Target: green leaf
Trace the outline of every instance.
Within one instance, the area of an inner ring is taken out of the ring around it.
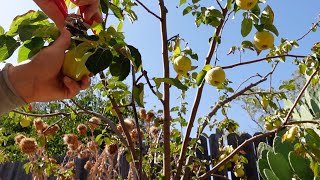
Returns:
[[[260,18],[261,24],[272,25],[274,20],[274,13],[272,9],[268,4],[263,11],[261,15],[261,20]]]
[[[180,6],[186,3],[186,0],[180,0],[179,6]]]
[[[19,49],[18,54],[18,61],[19,63],[25,60],[29,59],[35,55],[37,53],[43,48],[44,44],[45,43],[43,39],[38,37],[35,37],[30,40],[26,41],[25,42]]]
[[[31,10],[26,13],[22,15],[16,16],[13,21],[8,32],[6,34],[10,36],[15,36],[17,33],[20,25],[26,25],[37,24],[41,23],[41,21],[45,20],[48,18],[44,13],[40,11],[35,11]],[[46,22],[48,22],[47,20]]]
[[[134,85],[133,89],[133,93],[132,91],[135,100],[137,103],[139,107],[144,107],[144,103],[143,99],[144,95],[144,84],[142,83],[137,84],[139,85]]]
[[[263,171],[264,175],[266,178],[266,180],[279,180],[275,174],[274,173],[274,172],[269,169],[264,169]]]
[[[123,17],[122,10],[120,8],[113,4],[109,4],[111,5],[109,7],[114,14],[119,20],[123,21],[124,19],[124,15]]]
[[[115,77],[117,79],[115,80],[123,81],[129,75],[130,71],[130,61],[129,59],[124,57],[125,56],[122,56],[118,57],[113,57],[113,61],[110,66],[110,71],[111,75]]]
[[[245,37],[251,32],[252,28],[252,20],[247,18],[244,18],[241,25],[241,34],[244,38]]]
[[[268,24],[264,26],[265,29],[270,31],[276,35],[277,36],[279,36],[279,33],[276,27],[272,24]]]
[[[276,153],[270,151],[267,153],[267,157],[268,163],[271,169],[276,176],[277,177],[281,180],[291,180],[293,176],[292,171],[290,167],[289,163],[286,159],[282,154],[278,153],[274,154]],[[268,177],[267,174],[266,176]]]
[[[3,27],[1,25],[0,27],[0,35],[3,35],[5,31]]]
[[[157,88],[159,88],[161,84],[161,83],[165,83],[175,86],[179,89],[184,91],[188,90],[188,87],[182,84],[178,79],[170,78],[154,78],[153,80],[155,81]]]
[[[20,45],[20,43],[16,41],[13,37],[5,35],[1,35],[0,38],[0,62],[1,62],[9,58],[13,53]]]
[[[192,11],[192,7],[191,6],[187,6],[183,11],[183,15],[185,15],[191,12]]]
[[[110,6],[109,1],[110,0],[101,0],[100,3],[102,12],[105,14],[107,14],[109,10],[109,4]]]
[[[230,10],[231,9],[233,0],[227,0],[227,9]]]
[[[252,42],[250,41],[246,41],[248,40],[244,41],[241,43],[242,48],[251,49],[249,50],[254,50],[254,46]]]
[[[113,57],[112,52],[108,49],[98,48],[87,60],[85,64],[89,71],[95,75],[96,74],[108,68],[111,63],[113,59]]]
[[[301,74],[305,74],[307,68],[306,64],[300,64],[299,67],[299,71]]]
[[[257,163],[258,169],[259,172],[264,179],[267,179],[264,172],[265,169],[269,169],[270,171],[269,167],[270,168],[268,164],[268,161],[265,159],[258,159]]]
[[[135,71],[138,72],[139,72],[142,66],[142,60],[141,55],[138,49],[131,45],[127,45],[128,49],[129,48],[131,55],[132,59],[133,57],[132,61],[135,68]]]
[[[201,70],[198,74],[196,78],[196,83],[199,87],[201,85],[204,80],[204,78],[207,72],[206,70]]]
[[[289,162],[291,167],[294,171],[295,173],[299,178],[305,180],[314,178],[313,177],[313,173],[309,167],[310,163],[310,161],[309,160],[297,155],[292,151],[289,154]]]

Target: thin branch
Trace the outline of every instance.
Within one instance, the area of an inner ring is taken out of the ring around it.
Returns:
[[[208,171],[204,174],[200,176],[200,180],[203,180],[209,177],[209,176],[217,171],[219,167],[220,167],[225,164],[237,153],[244,147],[252,142],[266,137],[271,136],[277,132],[277,131],[282,128],[279,128],[272,131],[270,131],[264,134],[260,134],[252,137],[246,140],[233,151],[224,159],[217,164],[210,170]]]
[[[320,124],[320,120],[306,120],[302,121],[290,121],[286,123],[286,126],[296,124],[303,124],[307,123],[316,124]]]
[[[180,153],[178,163],[177,171],[175,176],[174,179],[177,180],[179,179],[182,171],[182,167],[184,163],[186,156],[186,154],[190,136],[198,109],[203,91],[204,83],[202,83],[202,85],[198,88],[191,112],[184,138],[182,147]],[[217,43],[217,39],[215,38],[220,37],[223,24],[228,11],[227,8],[226,8],[222,10],[223,19],[222,17],[220,20],[220,24],[217,28],[213,36],[213,41],[212,39],[211,44],[205,61],[205,65],[210,64],[214,52],[216,48]]]
[[[145,10],[155,17],[161,21],[161,18],[153,12],[143,4],[140,0],[136,0],[136,2],[142,6]]]
[[[311,81],[316,74],[318,73],[319,69],[319,67],[318,67],[309,78],[307,82],[306,82],[304,86],[301,90],[298,96],[295,100],[294,103],[287,114],[285,118],[283,126],[284,125],[288,122],[288,121],[290,117],[294,110],[294,109],[297,105],[305,91],[311,82]]]
[[[44,133],[49,129],[55,125],[59,123],[64,119],[62,118],[59,119],[59,120],[50,125],[45,129],[41,132]]]
[[[138,170],[140,178],[144,179],[143,172],[142,164],[143,158],[143,153],[142,149],[143,149],[142,139],[140,131],[139,121],[135,104],[135,100],[133,92],[134,92],[134,86],[136,85],[136,81],[135,72],[136,74],[135,67],[132,65],[131,64],[132,68],[132,84],[131,103],[133,109],[135,122],[138,134],[139,146],[140,149],[139,154],[139,168]]]
[[[37,117],[47,117],[62,116],[70,116],[71,114],[72,113],[60,112],[55,113],[43,114],[38,114],[28,113],[16,110],[12,110],[12,112],[13,112],[24,115],[28,116]],[[77,111],[78,114],[83,114],[87,112],[81,111]]]
[[[155,96],[158,97],[157,94],[153,88],[155,87],[153,86],[152,85],[149,78],[147,74],[147,71],[146,71],[142,69],[142,73],[145,78],[150,89]],[[158,98],[161,102],[163,106],[164,104],[164,103],[163,99],[159,98]]]
[[[119,138],[122,143],[127,147],[128,147],[128,143],[127,142],[124,138],[120,131],[119,131],[115,125],[112,121],[101,114],[97,113],[98,112],[91,111],[86,109],[74,100],[72,99],[70,99],[76,106],[84,112],[88,114],[94,115],[95,116],[99,118],[108,124],[110,127],[116,134]]]
[[[216,0],[217,3],[221,9],[222,11],[224,9],[219,1],[220,0]]]
[[[243,65],[245,65],[259,62],[269,59],[284,57],[291,57],[300,58],[304,58],[307,56],[296,55],[286,54],[288,55],[284,55],[274,56],[266,57],[258,59],[245,62],[242,62],[226,66],[221,67],[224,69],[228,69]]]
[[[163,140],[164,150],[163,167],[164,175],[166,180],[169,180],[171,176],[171,170],[170,141],[171,143],[170,136],[171,117],[170,112],[170,86],[168,83],[164,83],[163,90],[163,95],[164,93],[163,100],[164,101],[163,108],[164,117],[163,128],[163,135],[164,133]],[[164,0],[159,0],[159,4],[161,21],[160,25],[161,29],[162,49],[163,70],[163,74],[164,78],[169,78],[170,76],[169,61],[168,48],[167,21],[167,15],[168,11],[164,3]]]
[[[237,92],[241,86],[252,78],[259,76],[262,77],[258,74],[251,76],[241,83],[234,92]]]
[[[117,106],[118,106],[116,102],[111,95],[108,95],[109,100],[110,99],[112,106],[114,109],[117,115],[118,119],[120,123],[126,138],[128,146],[127,146],[130,151],[130,152],[135,164],[135,171],[138,177],[139,177],[137,172],[136,171],[137,167],[139,167],[139,165],[137,161],[136,153],[133,142],[124,122],[124,118],[123,118],[122,114]],[[107,83],[106,78],[105,76],[101,71],[100,75],[102,82],[106,90],[109,90],[107,86],[108,86],[108,81]],[[138,133],[140,133],[139,131]]]
[[[303,36],[299,38],[295,41],[299,41],[306,37],[309,33],[311,33],[314,28],[319,25],[320,21],[319,19],[316,23],[313,23],[313,26],[309,29],[308,33],[307,31],[304,35],[301,35]]]

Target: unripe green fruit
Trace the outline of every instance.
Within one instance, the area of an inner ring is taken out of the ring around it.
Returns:
[[[90,52],[85,53],[83,57],[79,58],[75,58],[75,50],[70,50],[66,53],[64,63],[62,67],[63,74],[71,78],[76,81],[80,81],[81,80],[83,76],[91,74],[90,73],[90,72],[85,65],[87,59],[94,53]]]
[[[259,50],[265,50],[270,48],[273,47],[274,43],[274,37],[271,32],[265,31],[261,31],[263,32],[257,32],[254,37],[253,43],[255,47]]]
[[[276,128],[280,127],[282,125],[282,121],[280,119],[276,119],[273,123],[273,126]]]
[[[178,56],[178,57],[174,59],[173,64],[174,70],[178,73],[176,74],[182,75],[187,74],[191,69],[191,61],[188,57],[184,56]]]
[[[269,103],[268,99],[264,97],[263,97],[261,101],[261,104],[264,109],[266,109],[268,107]]]
[[[245,174],[244,170],[242,168],[239,168],[235,169],[234,175],[237,177],[243,177]]]
[[[218,86],[222,84],[225,80],[225,74],[224,70],[220,67],[215,67],[211,69],[206,73],[205,78],[206,82],[211,85],[214,86]]]
[[[264,127],[267,128],[265,129],[269,131],[274,129],[273,125],[271,125],[273,124],[269,122],[265,122]]]
[[[240,7],[238,8],[245,10],[249,10],[251,9],[257,4],[258,0],[236,0],[237,7],[238,6]]]
[[[20,125],[23,127],[29,127],[31,123],[32,120],[28,117],[23,118],[20,122]]]

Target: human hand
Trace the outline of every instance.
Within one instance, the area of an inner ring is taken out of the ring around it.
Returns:
[[[59,29],[63,29],[65,25],[65,18],[64,16],[56,4],[54,0],[34,0],[34,1],[48,17],[52,19],[55,23]],[[72,0],[72,2],[78,6],[85,6],[85,9],[83,13],[83,17],[85,21],[95,21],[99,23],[102,21],[101,14],[100,16],[99,10],[100,0]]]
[[[43,49],[37,54],[27,63],[12,67],[8,69],[8,77],[14,88],[20,96],[24,99],[26,103],[35,102],[46,102],[54,100],[58,100],[67,99],[71,98],[78,94],[80,90],[86,89],[90,84],[90,78],[86,76],[82,78],[81,82],[77,82],[68,77],[63,75],[61,71],[62,66],[64,61],[65,54],[65,50],[69,47],[70,43],[70,32],[64,28],[61,30],[61,34],[59,38],[51,45]]]

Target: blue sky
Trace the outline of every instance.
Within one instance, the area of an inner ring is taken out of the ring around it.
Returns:
[[[160,28],[158,20],[149,14],[140,7],[135,8],[139,20],[131,25],[128,21],[123,28],[125,34],[127,43],[133,45],[139,49],[142,55],[144,68],[147,70],[150,77],[162,77],[161,45]],[[280,37],[292,39],[296,39],[302,36],[311,27],[311,23],[315,21],[320,12],[320,5],[319,0],[309,0],[305,1],[297,0],[267,0],[267,3],[273,8],[275,15],[274,23],[279,30],[280,36],[276,37],[275,44],[279,44]],[[179,0],[166,0],[168,11],[168,38],[178,34],[189,43],[189,45],[194,51],[198,53],[199,61],[193,61],[193,65],[197,65],[200,67],[195,71],[200,71],[209,47],[208,40],[213,33],[213,29],[204,25],[196,28],[194,21],[194,17],[190,15],[182,16],[182,12],[183,8],[175,8],[179,5]],[[219,65],[229,65],[239,62],[239,54],[226,56],[228,51],[231,46],[240,44],[244,40],[252,40],[255,29],[245,38],[241,36],[240,31],[242,16],[242,11],[234,17],[230,19],[226,26],[222,36],[222,43],[219,47],[218,51]],[[38,9],[34,2],[30,0],[26,1],[11,0],[5,2],[3,8],[0,12],[1,19],[0,24],[4,29],[8,29],[13,18],[18,14],[22,14],[31,9]],[[233,82],[232,87],[236,88],[245,79],[257,73],[264,74],[268,72],[271,68],[270,64],[264,62],[260,63],[226,70],[227,78]],[[207,114],[219,95],[215,88],[207,85],[206,84],[199,110],[199,117],[203,116]],[[230,110],[229,118],[239,121],[242,126],[239,130],[243,131],[254,132],[255,128],[255,124],[251,122],[246,114],[240,109],[237,104]],[[281,80],[288,79],[296,67],[288,60],[280,65],[273,77],[273,83],[277,86]],[[320,34],[319,31],[310,35],[300,42],[300,48],[293,51],[291,54],[305,55],[309,53],[309,49],[313,43],[319,41]],[[254,52],[246,51],[242,56],[242,61],[257,59],[265,56],[266,52],[261,53],[258,57]],[[146,100],[149,108],[155,105],[159,107],[160,103],[156,102],[156,98],[150,93],[146,92]],[[145,5],[158,14],[159,9],[157,0],[152,1],[144,1]],[[190,90],[187,94],[188,108],[190,109],[194,99],[195,94],[195,90]],[[175,88],[172,88],[172,100],[171,107],[180,104],[175,98],[180,94]],[[8,62],[15,63],[17,58],[16,53]],[[208,1],[202,0],[202,5],[211,6]],[[175,77],[175,72],[171,70],[171,77]],[[261,87],[267,87],[268,83],[264,83]],[[219,115],[216,119],[221,120]],[[112,20],[109,25],[114,23]]]

